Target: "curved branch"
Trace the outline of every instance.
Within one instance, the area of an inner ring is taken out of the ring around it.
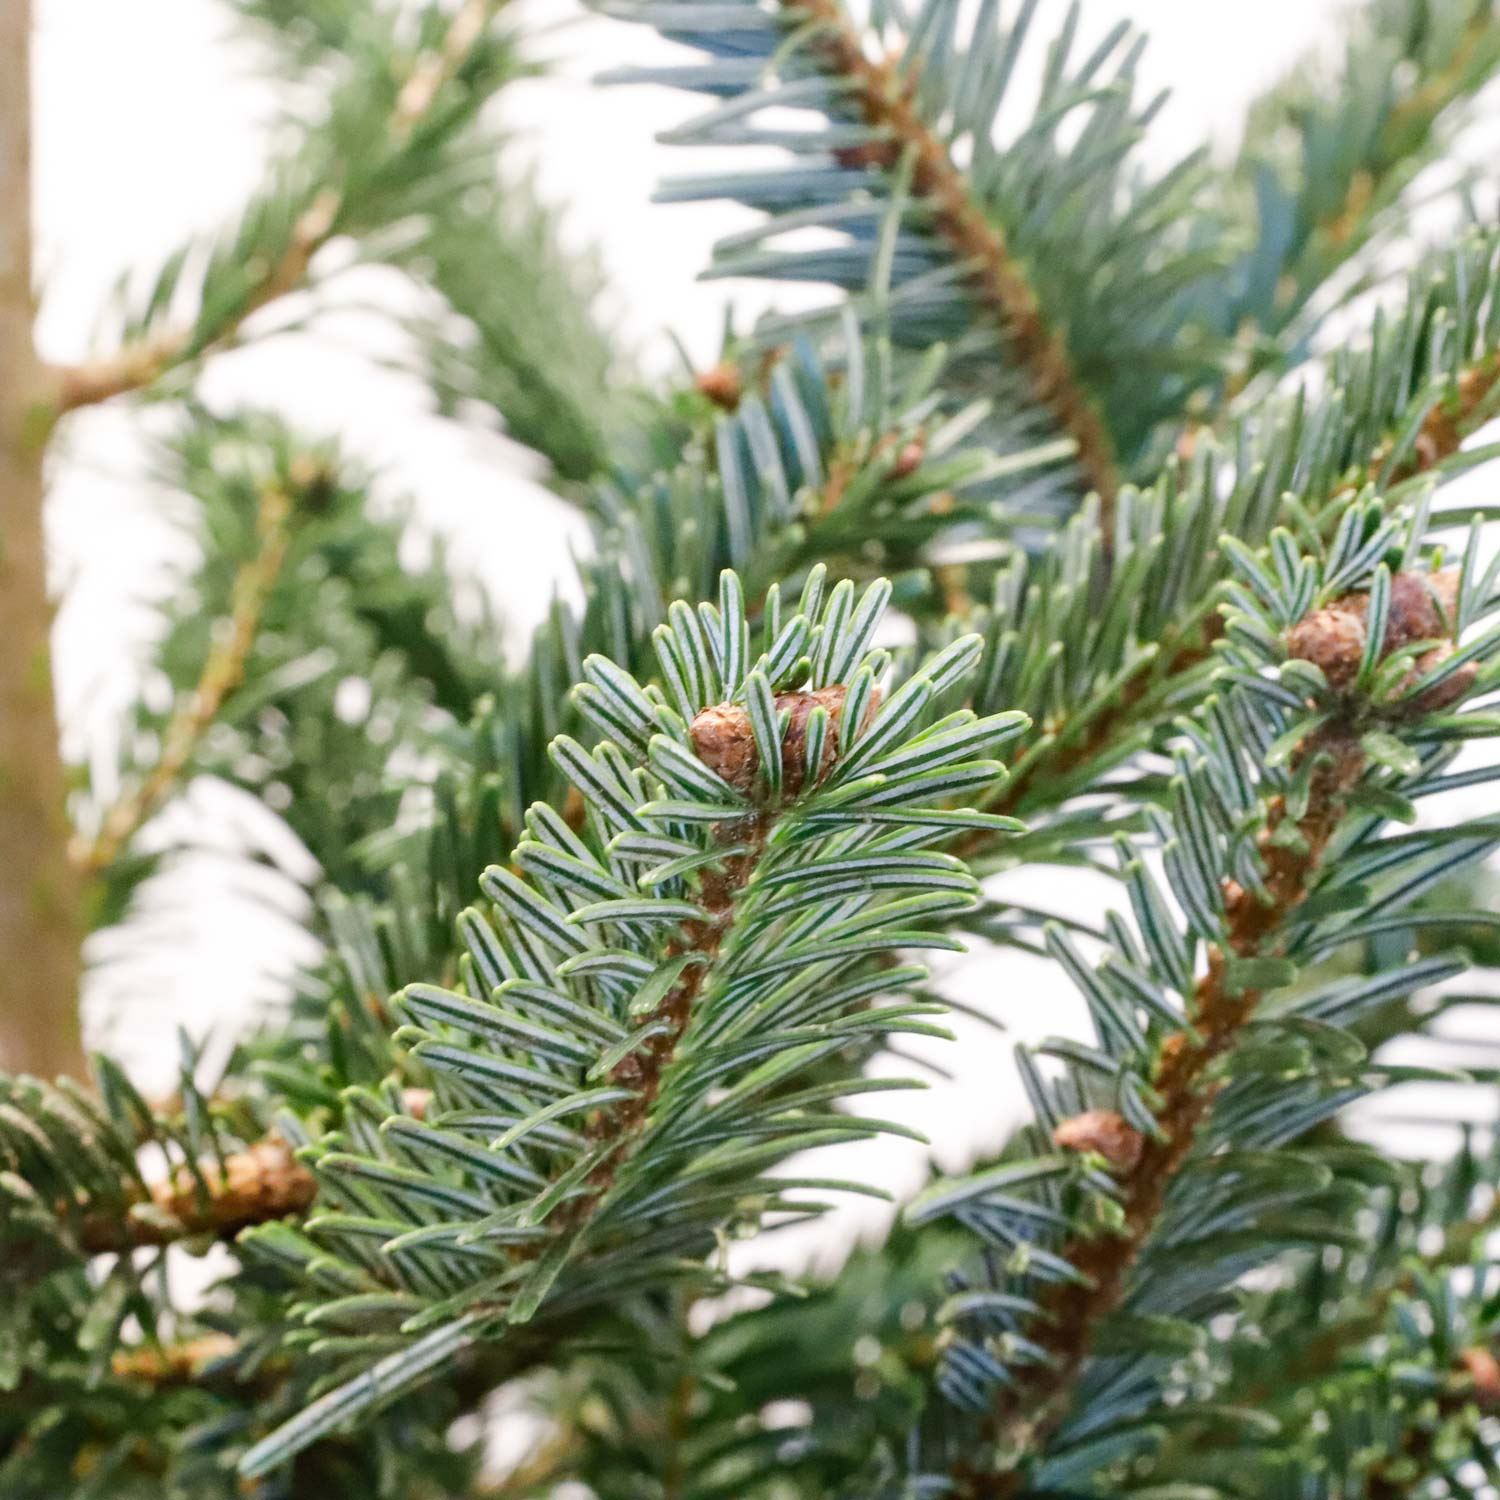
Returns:
[[[168,725],[160,757],[141,782],[108,810],[93,841],[75,841],[69,855],[76,869],[93,875],[108,867],[177,785],[205,733],[211,728],[229,695],[241,684],[268,600],[282,571],[290,541],[291,502],[285,490],[273,484],[262,492],[257,520],[260,549],[241,568],[233,583],[229,632],[224,640],[210,652],[193,692]]]
[[[960,264],[970,268],[969,285],[977,303],[998,325],[1030,379],[1034,396],[1076,446],[1076,463],[1101,502],[1101,532],[1108,538],[1120,479],[1112,438],[1075,371],[1064,339],[1046,320],[1023,266],[1012,256],[1004,231],[983,212],[944,143],[922,118],[914,99],[914,87],[889,59],[871,60],[838,0],[780,0],[787,12],[816,26],[818,34],[811,45],[828,71],[848,81],[865,122],[888,136],[889,145],[857,149],[882,153],[881,165],[892,170],[908,155],[912,162],[912,191],[934,205],[937,231],[947,241]]]
[[[787,769],[782,798],[741,820],[716,825],[716,842],[739,851],[704,869],[698,903],[705,916],[684,922],[680,937],[667,948],[667,959],[690,953],[700,956],[641,1022],[664,1021],[664,1029],[612,1069],[609,1080],[631,1091],[630,1097],[597,1111],[585,1131],[591,1141],[619,1143],[588,1177],[586,1190],[563,1205],[555,1218],[566,1231],[586,1226],[605,1198],[651,1116],[666,1071],[684,1037],[724,943],[732,932],[738,895],[755,874],[781,810],[803,787],[794,767],[801,767],[809,715],[819,705],[827,710],[831,726],[836,731],[843,710],[843,687],[814,692],[781,694],[776,700],[778,711],[790,714],[783,733],[783,754]],[[715,773],[736,784],[754,774],[755,742],[746,711],[734,704],[703,709],[689,730],[699,756]]]
[[[317,193],[295,221],[286,248],[252,288],[240,306],[205,344],[191,328],[163,329],[129,343],[110,356],[53,370],[55,413],[59,415],[148,387],[185,360],[232,345],[249,316],[305,285],[312,260],[336,232],[345,203],[343,189],[330,184]],[[401,89],[388,127],[393,144],[402,145],[419,125],[480,39],[504,0],[464,0],[440,45],[419,58]]]
[[[1112,753],[1119,739],[1159,713],[1161,692],[1210,660],[1220,626],[1213,612],[1216,598],[1211,594],[1185,615],[1175,620],[1154,654],[1142,657],[1119,681],[1110,701],[1059,724],[1049,737],[1035,742],[1011,769],[1010,779],[983,807],[1017,817],[1039,807],[1055,807],[1062,797],[1044,782],[1064,778],[1069,786],[1099,757]],[[1500,354],[1493,354],[1469,366],[1455,378],[1448,392],[1433,405],[1412,443],[1410,454],[1387,476],[1385,470],[1395,439],[1389,436],[1370,456],[1366,467],[1352,469],[1343,485],[1321,499],[1317,514],[1361,483],[1399,484],[1436,469],[1457,454],[1465,441],[1500,413]],[[994,836],[978,830],[954,846],[961,858],[972,859]]]

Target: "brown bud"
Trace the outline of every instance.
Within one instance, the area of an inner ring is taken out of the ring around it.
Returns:
[[[1344,595],[1326,607],[1311,612],[1290,629],[1287,642],[1289,656],[1317,664],[1334,691],[1346,691],[1356,678],[1366,645],[1369,593],[1361,591]],[[1432,574],[1400,572],[1393,575],[1382,652],[1388,654],[1419,641],[1452,639],[1458,580],[1456,568]]]
[[[1451,635],[1451,601],[1456,595],[1457,578],[1402,572],[1392,575],[1390,602],[1384,647],[1388,652],[1420,640],[1441,638]]]
[[[1131,1172],[1139,1162],[1144,1144],[1142,1134],[1129,1125],[1118,1112],[1095,1108],[1062,1122],[1053,1133],[1054,1143],[1063,1149],[1095,1154],[1103,1158],[1117,1175]]]
[[[747,709],[737,704],[720,704],[703,709],[694,719],[689,729],[695,750],[703,763],[741,792],[751,791],[759,759]],[[830,719],[816,779],[822,780],[837,758],[838,735],[847,689],[842,685],[833,685],[813,691],[778,694],[774,702],[778,713],[791,710],[782,743],[784,793],[795,797],[804,784],[807,725],[814,708],[824,707]],[[866,712],[866,724],[877,706],[879,694],[872,694]]]
[[[1471,661],[1461,666],[1442,682],[1426,690],[1411,701],[1410,708],[1415,713],[1438,712],[1459,702],[1471,691],[1478,675],[1477,665]],[[1452,643],[1444,641],[1418,658],[1408,676],[1408,683],[1413,684],[1422,677],[1435,670],[1453,655],[1458,648]]]
[[[1500,1362],[1490,1350],[1481,1346],[1474,1346],[1462,1352],[1459,1361],[1472,1382],[1473,1394],[1478,1405],[1486,1409],[1500,1408]]]
[[[402,1090],[402,1106],[408,1116],[419,1121],[426,1120],[432,1101],[432,1091],[426,1088],[409,1087]]]
[[[690,725],[690,733],[698,758],[724,780],[741,792],[748,792],[753,782],[758,757],[748,712],[742,705],[720,704],[706,707],[697,714]]]
[[[723,362],[697,375],[696,389],[714,404],[728,411],[737,409],[743,394],[743,379],[738,368],[730,362]]]
[[[1293,658],[1307,661],[1320,668],[1331,689],[1341,691],[1351,686],[1357,676],[1365,647],[1366,635],[1363,615],[1336,605],[1310,612],[1292,627],[1287,640],[1288,654]]]
[[[921,464],[925,457],[925,441],[919,436],[907,442],[898,453],[890,472],[890,477],[896,479],[905,478],[914,472]]]

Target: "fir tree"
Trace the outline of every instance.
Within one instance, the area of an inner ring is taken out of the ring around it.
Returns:
[[[823,285],[827,306],[727,334],[719,363],[666,386],[643,385],[594,311],[598,282],[512,164],[488,104],[535,64],[500,3],[232,0],[248,37],[297,88],[286,145],[240,216],[121,295],[108,352],[73,369],[44,366],[32,343],[26,3],[0,9],[0,524],[0,1493],[8,1499],[462,1500],[578,1493],[604,1500],[1128,1496],[1141,1500],[1487,1496],[1500,1484],[1497,1143],[1488,1125],[1425,1157],[1363,1144],[1348,1111],[1407,1082],[1492,1082],[1478,1043],[1463,1074],[1400,1060],[1494,990],[1493,818],[1456,815],[1451,793],[1494,786],[1500,575],[1479,506],[1442,487],[1496,452],[1473,440],[1500,410],[1500,235],[1478,209],[1486,185],[1440,171],[1500,62],[1494,0],[1370,0],[1350,16],[1342,62],[1303,67],[1252,109],[1241,149],[1147,172],[1138,147],[1160,102],[1136,97],[1140,38],[1123,24],[1086,52],[1075,6],[987,1],[611,0],[600,7],[682,44],[679,62],[613,74],[698,95],[673,140],[750,148],[744,168],[667,183],[663,199],[733,199],[757,216],[718,247],[710,272]],[[320,434],[203,399],[199,373],[353,263],[389,265],[428,294],[414,346],[440,412],[494,423],[537,453],[592,532],[574,608],[557,604],[510,666],[441,557],[413,570],[367,469]],[[147,1099],[116,1059],[82,1056],[76,1003],[84,932],[135,922],[142,883],[178,853],[152,820],[205,776],[260,800],[314,855],[318,961],[212,1076],[186,1035],[175,1096]],[[198,559],[163,620],[153,664],[173,695],[132,709],[115,797],[61,757],[49,678],[42,460],[73,411],[104,402],[151,404],[160,475],[189,502]],[[1092,1029],[1015,1053],[1031,1119],[996,1154],[904,1203],[887,1238],[822,1279],[742,1272],[731,1245],[886,1186],[838,1173],[839,1147],[910,1128],[878,1113],[906,1035],[942,1039],[951,997],[920,958],[982,941],[999,980],[1013,951],[1047,959],[1078,988]],[[990,878],[1046,865],[1088,868],[1116,892],[1100,919],[1015,903]],[[486,1462],[483,1415],[503,1407],[535,1428],[530,1453],[506,1471]],[[1410,227],[1433,167],[1457,228],[1428,245]],[[174,1270],[213,1250],[212,1285],[189,1297]],[[367,685],[369,713],[352,725],[337,698],[349,678]]]

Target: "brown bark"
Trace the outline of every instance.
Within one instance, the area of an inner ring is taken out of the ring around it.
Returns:
[[[78,886],[66,856],[65,772],[61,758],[50,662],[51,603],[47,594],[43,528],[43,452],[47,423],[42,378],[33,343],[30,147],[30,0],[0,0],[0,1066],[45,1077],[83,1071],[78,1009],[80,918]]]

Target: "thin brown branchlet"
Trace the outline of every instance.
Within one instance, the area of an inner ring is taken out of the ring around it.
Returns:
[[[1229,974],[1234,960],[1273,954],[1278,933],[1305,897],[1365,762],[1357,744],[1330,734],[1307,746],[1305,753],[1318,760],[1305,813],[1293,821],[1282,798],[1272,801],[1260,843],[1264,869],[1264,892],[1252,894],[1227,881],[1224,892],[1226,940],[1209,952],[1206,971],[1197,983],[1189,1006],[1190,1024],[1162,1040],[1151,1079],[1152,1092],[1161,1102],[1156,1112],[1157,1134],[1142,1140],[1138,1156],[1115,1173],[1122,1187],[1120,1224],[1117,1233],[1077,1235],[1060,1251],[1085,1280],[1058,1285],[1042,1300],[1042,1313],[1028,1334],[1049,1354],[1051,1363],[1028,1366],[998,1402],[985,1425],[985,1438],[1005,1466],[1032,1452],[1064,1420],[1072,1387],[1090,1353],[1099,1328],[1123,1301],[1131,1273],[1161,1215],[1169,1189],[1187,1161],[1223,1081],[1221,1066],[1263,998],[1259,991],[1238,988]],[[1019,1474],[1013,1467],[988,1472],[972,1469],[955,1474],[953,1494],[976,1500],[1018,1494]]]
[[[1114,442],[1091,396],[1079,378],[1063,335],[1047,319],[1024,267],[1015,256],[1004,233],[975,199],[967,179],[917,106],[915,77],[901,71],[898,57],[871,58],[837,0],[780,0],[788,14],[815,27],[808,45],[829,72],[848,82],[862,117],[883,138],[841,151],[842,165],[892,171],[907,157],[911,162],[911,191],[932,206],[935,227],[966,271],[974,300],[1000,326],[1039,403],[1076,446],[1075,460],[1088,486],[1100,496],[1102,533],[1108,538],[1120,477]]]
[[[227,700],[241,687],[260,632],[263,616],[281,577],[291,548],[294,504],[291,488],[274,482],[261,489],[257,519],[257,550],[239,569],[233,582],[226,630],[205,659],[198,681],[168,722],[163,734],[160,755],[143,776],[106,810],[94,838],[74,837],[67,852],[75,869],[88,876],[108,869],[173,792],[189,769],[201,742],[215,724]]]
[[[120,1253],[202,1236],[228,1240],[250,1226],[305,1213],[316,1195],[316,1180],[285,1141],[270,1136],[222,1159],[198,1162],[196,1170],[186,1165],[133,1194],[123,1209],[83,1206],[75,1234],[79,1248],[87,1254]]]
[[[192,328],[182,327],[159,328],[129,341],[114,353],[77,365],[59,367],[49,372],[53,413],[62,414],[152,386],[172,370],[213,350],[233,346],[249,317],[306,286],[315,256],[338,234],[346,209],[346,195],[341,184],[328,184],[316,190],[294,220],[281,254],[264,264],[240,304],[215,335],[203,342]],[[480,42],[504,0],[464,0],[437,46],[417,57],[400,90],[387,127],[391,142],[399,147],[409,140]]]

